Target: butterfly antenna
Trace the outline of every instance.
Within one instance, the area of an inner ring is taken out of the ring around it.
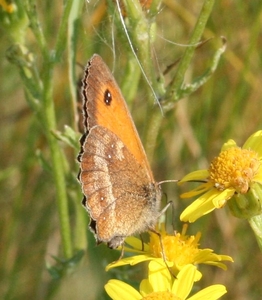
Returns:
[[[172,180],[166,180],[158,182],[157,184],[160,185],[164,183],[176,182],[180,181],[178,180],[173,179],[175,180],[170,179]]]

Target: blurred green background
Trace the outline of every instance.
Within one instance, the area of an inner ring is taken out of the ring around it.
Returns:
[[[119,252],[108,249],[104,244],[96,247],[93,235],[88,230],[88,215],[81,206],[81,190],[76,178],[78,173],[77,150],[62,141],[58,143],[62,151],[69,207],[69,215],[74,258],[66,262],[62,249],[57,205],[50,150],[42,123],[30,102],[17,66],[8,60],[10,46],[19,43],[28,49],[21,59],[34,57],[33,63],[40,79],[44,77],[43,70],[46,64],[37,39],[30,29],[28,20],[24,11],[35,5],[37,18],[43,31],[49,51],[55,48],[58,30],[63,14],[63,1],[48,2],[38,1],[17,1],[17,10],[9,13],[0,6],[1,32],[0,54],[1,58],[0,83],[0,135],[1,139],[0,156],[1,234],[0,249],[0,299],[108,299],[102,288],[109,278],[131,279],[135,282],[140,278],[143,267],[118,269],[105,273],[104,267],[119,256]],[[178,179],[191,171],[207,167],[210,160],[219,153],[220,148],[227,139],[232,138],[241,146],[249,135],[262,127],[261,113],[262,109],[262,2],[258,0],[250,1],[216,0],[201,41],[211,39],[197,49],[184,78],[186,83],[203,74],[210,65],[213,54],[221,45],[220,35],[227,39],[227,50],[222,56],[216,71],[208,82],[195,92],[178,102],[173,109],[163,116],[151,165],[157,180]],[[67,31],[60,57],[56,62],[52,79],[53,95],[58,131],[64,131],[64,126],[68,125],[77,131],[77,117],[72,106],[68,71],[70,60],[74,62],[75,82],[81,78],[84,66],[93,53],[99,53],[111,68],[129,104],[137,127],[142,136],[154,105],[154,99],[144,78],[140,74],[139,85],[131,91],[132,81],[125,83],[127,63],[133,56],[119,19],[119,15],[115,2],[92,1],[78,1],[74,31]],[[225,271],[208,266],[200,266],[203,277],[198,286],[202,288],[215,283],[224,284],[229,292],[222,299],[262,299],[262,257],[253,234],[246,221],[233,218],[226,207],[199,220],[190,226],[190,233],[202,232],[201,248],[212,248],[217,253],[232,256],[235,262]],[[150,50],[156,79],[170,65],[179,60],[184,53],[204,1],[167,0],[161,2],[157,9],[144,8],[144,15],[149,24],[154,23],[154,35]],[[176,208],[176,229],[180,230],[179,214],[191,202],[179,199],[179,195],[183,190],[171,183],[162,187],[168,199],[174,201]],[[165,78],[167,85],[176,72],[177,62]],[[68,40],[72,39],[72,54],[68,55]],[[127,13],[123,8],[122,14],[128,19]]]

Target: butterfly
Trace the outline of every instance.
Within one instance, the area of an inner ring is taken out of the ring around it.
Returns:
[[[82,203],[90,215],[90,222],[89,227],[94,234],[98,244],[104,242],[111,248],[115,249],[123,244],[126,237],[152,229],[160,216],[161,192],[160,185],[155,181],[142,144],[128,108],[120,90],[111,72],[103,60],[99,55],[94,54],[87,64],[82,82],[83,110],[85,132],[81,139],[81,148],[78,158],[80,165],[79,179],[84,197]]]

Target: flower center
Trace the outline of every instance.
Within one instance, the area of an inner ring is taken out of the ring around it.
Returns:
[[[259,169],[260,165],[260,161],[256,152],[251,150],[243,149],[237,147],[233,147],[228,149],[221,152],[218,157],[215,157],[211,163],[209,169],[210,179],[214,184],[217,189],[222,191],[228,188],[234,188],[238,192],[242,194],[247,193],[249,185],[253,178],[257,173]]]
[[[200,233],[195,236],[194,235],[190,236],[185,235],[186,228],[185,226],[184,232],[173,235],[162,234],[162,238],[161,238],[165,256],[167,261],[174,262],[174,269],[181,267],[187,264],[193,264],[196,256],[199,252],[198,245],[201,235]],[[156,257],[162,257],[162,252],[161,245],[159,240],[159,236],[153,233],[154,234],[150,234],[150,242],[149,244],[152,255]]]
[[[158,291],[160,292],[155,292],[151,293],[141,299],[146,300],[144,299],[149,300],[170,300],[168,299],[173,300],[181,300],[181,298],[176,296],[170,292],[168,291],[162,291],[164,292]]]

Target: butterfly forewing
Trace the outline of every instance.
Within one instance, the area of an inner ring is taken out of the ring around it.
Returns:
[[[105,127],[116,134],[140,163],[147,170],[153,182],[153,177],[145,152],[126,104],[121,92],[112,74],[100,56],[95,54],[90,60],[86,69],[85,76],[83,80],[84,110],[84,115],[86,115],[86,122],[87,130],[96,125],[100,125]]]

